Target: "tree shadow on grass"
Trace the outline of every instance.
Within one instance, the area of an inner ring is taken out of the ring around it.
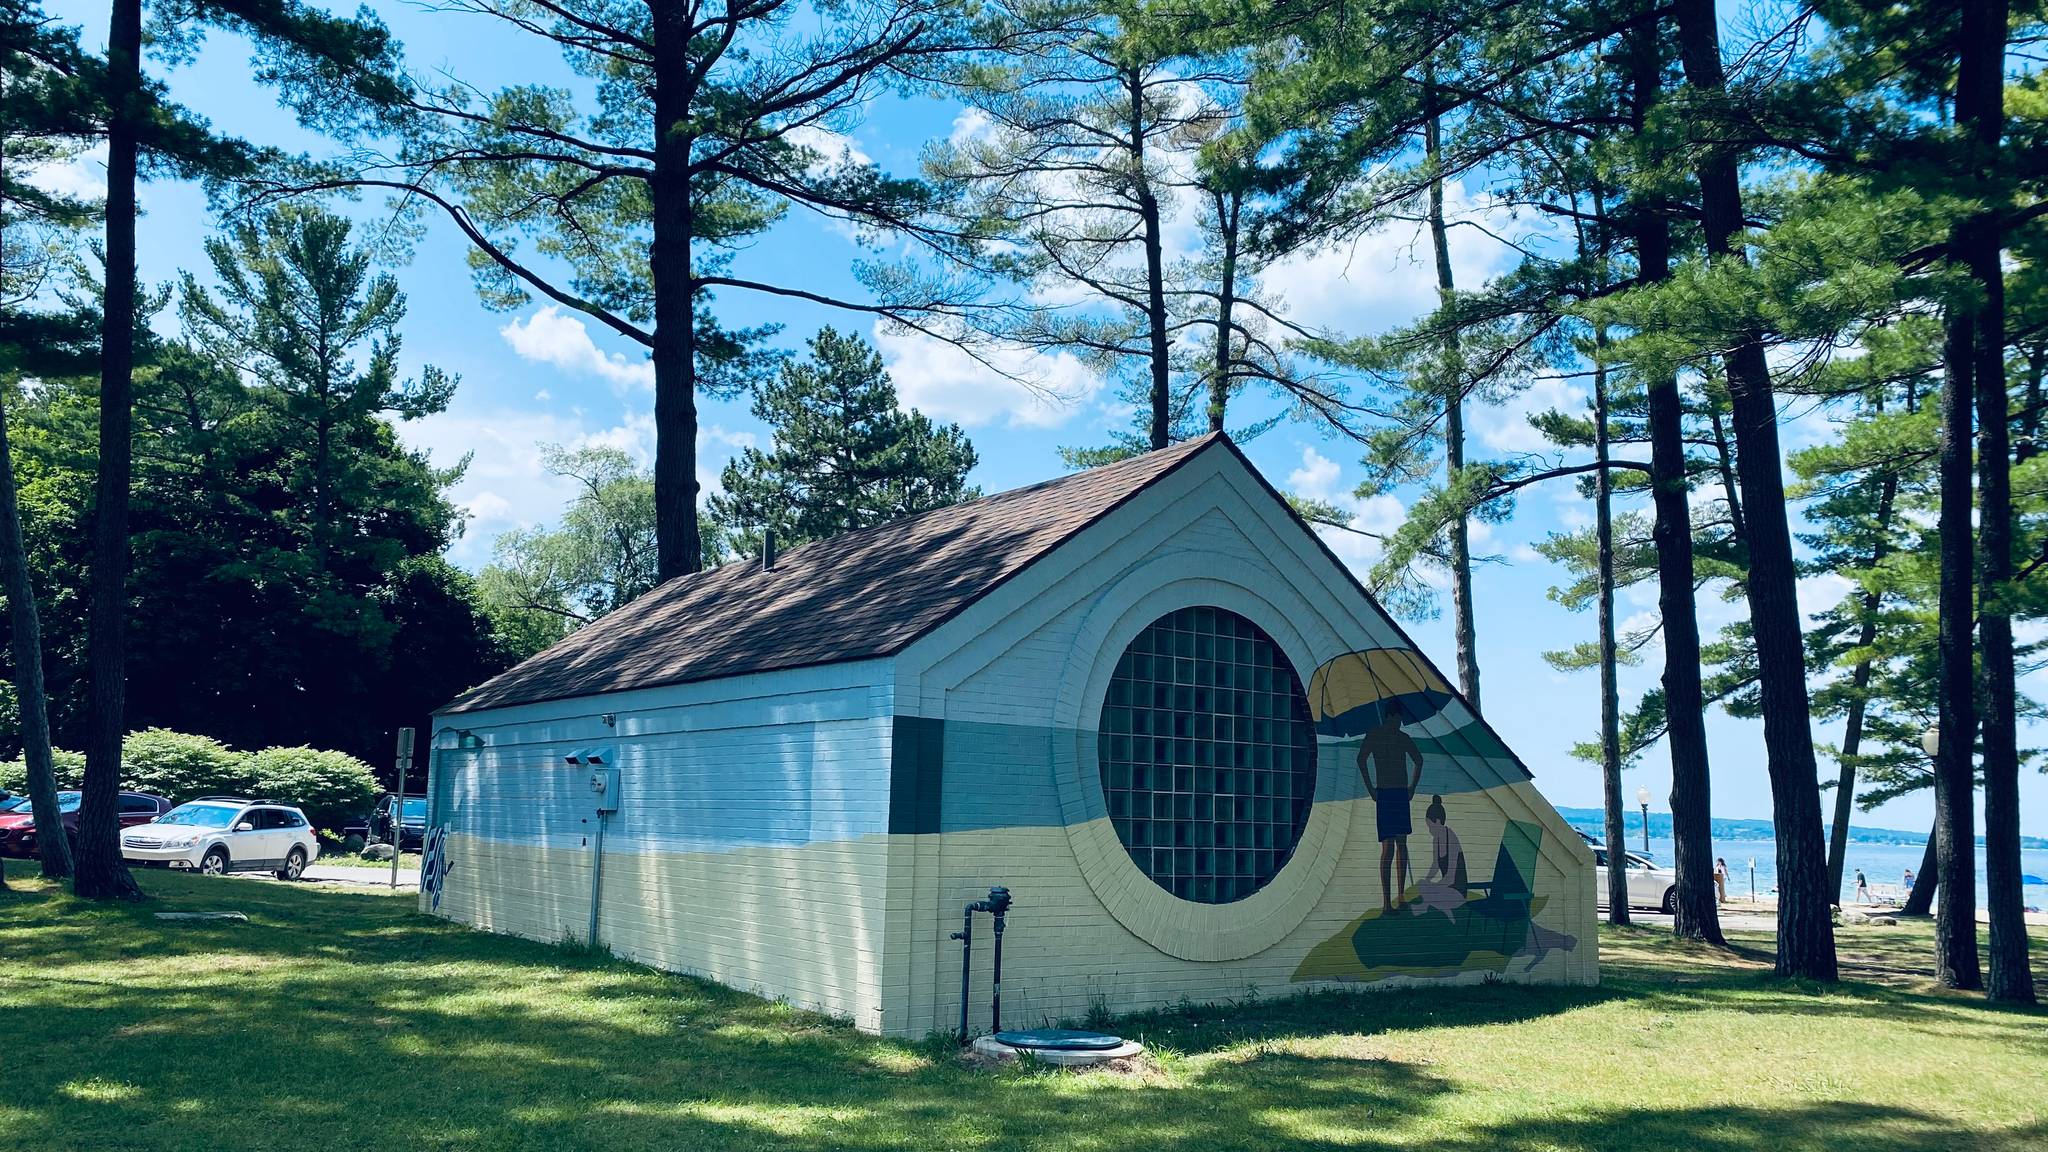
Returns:
[[[0,1001],[11,1009],[8,1099],[0,1109],[0,1144],[160,1152],[384,1146],[442,1149],[987,1149],[1092,1147],[1446,1149],[1450,1152],[1684,1148],[1689,1152],[1843,1148],[1913,1151],[1957,1146],[1947,1122],[1913,1109],[1832,1102],[1567,1112],[1532,1107],[1471,1121],[1472,1091],[1422,1061],[1384,1057],[1377,1042],[1307,1052],[1258,1041],[1507,1024],[1622,998],[1649,997],[1675,1013],[1702,996],[1750,1012],[1754,997],[1805,998],[1756,976],[1756,987],[1657,990],[1647,974],[1599,988],[1494,987],[1338,993],[1136,1018],[1124,1028],[1186,1057],[1145,1078],[964,1068],[947,1046],[878,1040],[839,1023],[699,981],[611,961],[599,954],[476,933],[410,914],[388,897],[175,877],[147,883],[167,897],[151,908],[96,907],[31,892],[21,904],[0,897]],[[163,924],[152,911],[232,906],[251,914],[248,924]],[[2040,1145],[2039,1126],[1970,1139],[1991,1152]]]
[[[2013,1152],[2040,1148],[2048,1126],[2032,1124],[1996,1133],[1961,1136],[1949,1121],[1908,1107],[1876,1107],[1852,1102],[1821,1102],[1791,1106],[1731,1105],[1685,1108],[1637,1108],[1561,1116],[1523,1116],[1476,1129],[1436,1146],[1443,1152],[1550,1152],[1554,1149],[1612,1152],[1681,1149],[1685,1152],[1956,1152],[1967,1146],[1974,1152]]]

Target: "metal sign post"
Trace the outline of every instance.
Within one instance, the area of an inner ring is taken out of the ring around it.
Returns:
[[[403,813],[408,772],[413,755],[415,730],[409,726],[398,729],[396,757],[397,791],[391,814],[392,833],[391,842],[393,851],[390,881],[391,888],[395,891],[398,886],[398,876],[402,843]]]

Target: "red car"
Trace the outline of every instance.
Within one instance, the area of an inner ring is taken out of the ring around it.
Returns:
[[[21,796],[0,806],[0,856],[29,857],[37,852],[37,834],[30,798]],[[119,824],[124,827],[147,823],[170,810],[174,806],[167,799],[150,793],[120,792]],[[58,792],[59,811],[67,834],[75,836],[81,799],[81,792],[68,790]]]

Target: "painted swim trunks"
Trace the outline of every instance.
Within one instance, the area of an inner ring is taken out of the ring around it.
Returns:
[[[1378,839],[1382,841],[1410,835],[1412,831],[1411,796],[1409,789],[1384,787],[1377,790],[1376,809]]]

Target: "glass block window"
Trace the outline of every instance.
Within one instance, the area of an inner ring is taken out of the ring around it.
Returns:
[[[1202,606],[1179,609],[1146,627],[1122,654],[1104,700],[1099,725],[1099,770],[1110,819],[1135,864],[1164,889],[1183,899],[1219,905],[1247,897],[1271,881],[1290,857],[1308,819],[1314,785],[1315,740],[1303,685],[1279,647],[1254,623],[1225,609]]]

